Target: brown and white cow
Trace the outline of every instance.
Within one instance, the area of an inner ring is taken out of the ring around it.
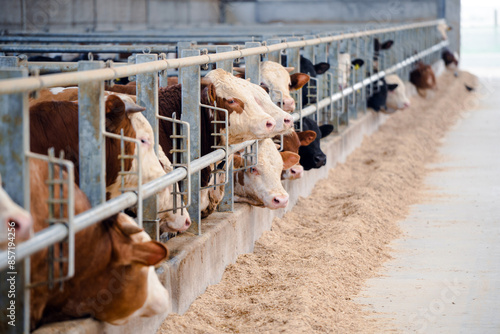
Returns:
[[[168,310],[168,292],[160,283],[153,267],[168,257],[168,250],[163,244],[153,241],[126,214],[120,213],[78,232],[75,236],[75,275],[61,286],[57,283],[51,288],[46,283],[49,268],[47,263],[48,249],[44,249],[31,257],[31,281],[34,286],[30,293],[30,326],[32,330],[45,323],[91,316],[96,319],[116,325],[126,323],[131,317],[142,316],[150,317]],[[46,162],[35,160],[30,162],[31,212],[33,216],[35,233],[48,226],[49,209],[47,203],[49,196],[49,190],[45,181],[48,177],[48,166]],[[79,214],[91,208],[85,194],[74,184],[74,201],[75,214]],[[65,184],[61,195],[60,187],[55,187],[54,194],[55,199],[67,198],[68,189]],[[63,263],[62,274],[58,265],[54,266],[54,277],[67,273],[67,263]],[[62,213],[56,204],[54,215],[67,217],[66,207]],[[59,258],[60,248],[55,246],[54,252],[55,258]],[[66,244],[63,248],[63,253],[68,254]],[[57,167],[54,175],[59,175]],[[63,171],[63,179],[68,176]]]
[[[30,229],[32,225],[32,217],[26,210],[22,208],[13,201],[2,187],[2,179],[0,174],[0,249],[5,249],[9,238],[13,238],[16,242],[24,240],[28,238]]]
[[[427,90],[432,89],[437,91],[437,84],[434,72],[431,66],[422,62],[418,62],[415,69],[410,72],[410,81],[416,88],[419,95],[423,97],[427,97]]]
[[[75,164],[75,180],[79,180],[78,166],[79,158],[78,117],[78,102],[58,101],[46,101],[33,105],[30,109],[30,140],[31,150],[36,153],[45,154],[50,147],[54,147],[57,152],[63,150],[67,158]],[[124,136],[138,139],[141,143],[141,155],[139,160],[142,168],[142,182],[146,183],[164,175],[165,175],[164,165],[169,164],[163,157],[163,167],[154,151],[154,138],[151,126],[141,112],[144,108],[136,105],[130,97],[125,95],[118,96],[113,93],[108,95],[105,102],[106,118],[106,131],[117,134],[123,129]],[[112,198],[121,194],[120,189],[121,179],[119,175],[120,167],[120,143],[117,139],[106,138],[106,188],[108,197]],[[190,219],[187,212],[174,214],[168,210],[173,207],[173,201],[171,196],[172,186],[171,186],[158,193],[158,199],[160,212],[159,217],[162,224],[166,224],[171,231],[184,231],[190,226]],[[138,179],[136,174],[128,174],[125,178],[125,184],[127,188],[137,187]],[[138,170],[138,163],[136,159],[126,159],[124,170],[134,172]],[[136,155],[137,149],[135,143],[125,142],[125,150],[127,155]]]
[[[316,138],[316,132],[310,130],[299,132],[293,131],[283,136],[283,152],[291,152],[299,155],[299,148],[302,146],[307,146],[313,142]],[[281,180],[292,180],[301,178],[303,175],[304,167],[298,163],[290,168],[282,170]],[[275,140],[280,138],[276,137]]]
[[[387,85],[397,85],[394,90],[388,90],[387,95],[386,105],[388,109],[388,112],[392,112],[398,110],[402,110],[410,107],[411,103],[409,99],[406,94],[406,88],[403,82],[398,75],[393,74],[385,77],[385,82],[386,80]]]
[[[254,167],[238,171],[234,175],[234,193],[236,202],[241,202],[250,204],[254,206],[260,206],[272,209],[286,208],[288,202],[289,196],[280,181],[282,170],[287,169],[298,163],[300,158],[297,154],[290,152],[279,152],[272,139],[259,140],[258,164]],[[241,157],[235,154],[234,159],[234,168],[241,168],[243,164]]]
[[[268,90],[272,100],[285,111],[292,112],[295,110],[295,100],[291,97],[290,92],[292,90],[297,90],[303,87],[309,80],[310,76],[304,73],[298,73],[290,74],[290,72],[294,70],[294,67],[285,67],[278,63],[273,61],[264,61],[260,66],[261,86]],[[245,68],[235,68],[234,70],[240,74],[240,76],[244,76]],[[282,99],[283,105],[280,104]]]

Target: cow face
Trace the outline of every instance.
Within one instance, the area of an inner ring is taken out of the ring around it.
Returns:
[[[393,90],[388,90],[387,100],[386,104],[389,111],[402,110],[408,108],[410,105],[410,101],[406,94],[405,86],[401,79],[396,75],[390,75],[385,78],[388,85],[392,85],[396,84],[398,86]]]
[[[289,72],[293,71],[294,67],[284,67],[279,63],[271,61],[266,61],[261,64],[261,86],[267,87],[272,100],[276,102],[279,107],[288,112],[293,112],[295,109],[295,102],[290,93],[291,90],[297,90],[303,87],[310,79],[309,75],[302,73],[297,73],[290,75]],[[282,106],[280,101],[282,97],[283,104]]]
[[[292,152],[279,152],[271,139],[264,139],[259,142],[258,165],[246,170],[239,171],[234,174],[235,180],[234,192],[236,201],[248,203],[255,206],[261,206],[272,209],[283,208],[287,206],[289,197],[282,185],[280,179],[281,173],[284,168],[287,169],[299,162],[300,157]],[[241,158],[235,155],[234,160],[235,168],[242,167]]]
[[[138,175],[134,173],[138,171],[138,163],[141,162],[142,180],[143,184],[149,182],[166,174],[164,167],[166,164],[170,165],[163,152],[158,152],[163,160],[163,167],[160,163],[159,158],[154,151],[154,137],[152,128],[145,116],[140,113],[144,108],[139,106],[134,103],[132,98],[127,95],[121,94],[110,94],[106,101],[106,108],[107,114],[113,113],[116,116],[112,119],[107,117],[108,124],[107,129],[114,129],[113,121],[116,121],[120,115],[125,115],[130,121],[134,131],[127,134],[136,138],[140,143],[140,160],[133,159],[129,169],[130,173],[124,176],[125,188],[132,188],[137,187],[138,183]],[[160,225],[166,224],[170,230],[182,232],[186,230],[192,224],[186,211],[184,214],[173,214],[169,211],[173,206],[173,199],[170,195],[172,190],[170,186],[158,193],[158,200]],[[117,177],[116,182],[106,188],[111,198],[120,195],[121,177]],[[138,148],[134,146],[134,155],[138,156]]]
[[[373,83],[374,93],[368,92],[369,96],[367,103],[367,107],[371,108],[377,112],[381,111],[385,112],[389,112],[387,106],[386,101],[387,103],[388,92],[393,92],[398,86],[398,84],[392,84],[388,85],[384,78],[383,78]]]
[[[299,132],[293,131],[283,137],[283,152],[292,152],[298,154],[301,146],[307,146],[315,140],[317,135],[313,130]],[[281,180],[286,180],[284,179],[291,180],[302,178],[304,169],[302,165],[298,164],[282,171]]]
[[[300,68],[302,72],[308,74],[311,78],[315,78],[319,75],[324,74],[330,67],[329,63],[322,62],[314,64],[308,59],[302,56],[300,58]],[[313,104],[317,102],[317,91],[316,84],[307,83],[302,89],[302,105],[304,106],[309,104]]]
[[[230,108],[229,123],[229,144],[239,143],[247,140],[256,139],[268,138],[287,131],[291,126],[290,116],[273,104],[270,98],[262,88],[247,81],[236,77],[220,68],[209,72],[206,76],[214,86],[218,103],[217,106],[225,106]]]
[[[29,237],[29,232],[33,223],[31,215],[25,210],[12,201],[12,200],[2,187],[2,180],[0,175],[0,249],[6,249],[9,233],[14,233],[16,241],[20,241]]]
[[[362,59],[355,59],[351,61],[351,56],[347,53],[338,54],[338,84],[340,89],[343,89],[347,87],[350,81],[351,75],[351,69],[357,70],[363,66],[364,62]]]
[[[320,139],[325,137],[330,134],[333,130],[333,125],[326,125],[318,126],[317,123],[309,118],[305,117],[303,120],[303,131],[311,130],[316,133],[316,138],[307,146],[302,146],[299,148],[299,152],[301,164],[304,168],[304,170],[309,170],[315,168],[319,168],[325,165],[327,157],[326,156],[321,149],[320,144]]]

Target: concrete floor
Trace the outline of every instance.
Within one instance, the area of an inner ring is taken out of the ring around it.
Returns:
[[[392,243],[394,259],[388,262],[381,272],[383,276],[369,280],[358,302],[369,305],[365,309],[382,312],[381,317],[393,319],[392,324],[399,333],[500,333],[500,93],[500,78],[490,77],[482,80],[486,94],[482,97],[478,109],[467,113],[447,135],[440,150],[443,162],[428,166],[432,171],[424,181],[430,190],[426,192],[427,198],[420,204],[413,206],[409,217],[400,224],[406,236]]]

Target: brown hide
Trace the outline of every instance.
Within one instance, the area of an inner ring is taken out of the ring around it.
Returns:
[[[141,243],[134,242],[133,234],[142,231],[139,227],[126,218],[124,214],[119,214],[78,232],[75,237],[75,276],[64,283],[62,290],[57,283],[52,289],[46,284],[36,284],[46,281],[48,276],[47,248],[33,255],[31,259],[31,282],[36,286],[31,290],[30,317],[30,326],[32,330],[45,323],[91,316],[99,320],[110,322],[129,316],[143,305],[147,297],[147,266],[156,264],[168,256],[168,250],[162,244],[150,241]],[[35,233],[47,227],[48,209],[46,202],[49,194],[45,181],[48,175],[47,163],[39,161],[30,162],[31,212],[33,216]],[[88,210],[90,205],[85,195],[75,185],[75,215]],[[55,198],[62,198],[58,187],[55,188]],[[53,253],[57,259],[61,250],[56,246]],[[59,276],[59,266],[55,265],[55,277]],[[67,263],[63,264],[63,274],[67,273]],[[66,199],[68,188],[64,186],[63,193]],[[67,208],[63,207],[63,216],[67,216]],[[63,255],[67,256],[66,244],[63,248]],[[59,216],[60,212],[56,205],[55,216]],[[54,175],[58,175],[57,167]],[[67,178],[65,172],[62,177]]]
[[[31,151],[41,154],[46,154],[49,148],[54,147],[57,155],[62,149],[65,153],[65,158],[75,163],[75,181],[79,183],[79,168],[78,111],[78,104],[73,102],[61,101],[48,101],[33,105],[30,109],[30,143]],[[124,135],[135,139],[136,135],[131,123],[130,119],[126,116],[125,105],[120,98],[112,95],[106,99],[106,130],[113,133],[119,134],[122,128],[124,131]],[[116,181],[120,167],[120,163],[118,159],[120,152],[120,143],[117,139],[106,138],[106,187],[112,184]],[[133,143],[125,142],[125,151],[127,155],[133,155],[135,147]],[[132,161],[128,158],[125,162],[125,169],[128,170],[132,167]]]
[[[430,65],[425,64],[421,62],[419,62],[416,69],[413,70],[410,74],[410,82],[416,87],[418,92],[421,96],[425,96],[425,90],[430,89],[437,89],[437,85],[435,75]]]

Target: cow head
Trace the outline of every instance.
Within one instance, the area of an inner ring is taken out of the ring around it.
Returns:
[[[373,85],[374,93],[368,93],[369,97],[367,100],[367,107],[371,108],[377,112],[381,111],[385,112],[389,112],[387,106],[387,102],[388,92],[393,92],[398,86],[398,84],[387,84],[384,78],[382,78],[379,80],[374,82]]]
[[[313,142],[316,138],[317,134],[311,130],[299,132],[293,131],[283,136],[283,152],[292,152],[298,154],[301,146],[307,146]],[[302,178],[304,169],[302,165],[298,164],[282,171],[281,179],[284,180],[286,179],[291,180]]]
[[[242,79],[238,78],[220,68],[207,73],[206,78],[214,85],[213,96],[218,106],[229,110],[229,128],[228,132],[229,144],[239,143],[247,140],[268,138],[286,131],[290,128],[292,123],[291,116],[273,104],[270,98],[265,91],[259,86]]]
[[[12,201],[12,200],[2,187],[2,180],[0,175],[0,249],[4,249],[7,243],[9,233],[14,233],[10,235],[15,235],[16,242],[18,242],[29,237],[29,232],[33,223],[31,215],[25,210]]]
[[[373,67],[375,72],[378,72],[379,68],[379,63],[380,52],[383,50],[387,50],[391,48],[394,43],[394,41],[392,40],[388,40],[384,42],[381,43],[379,39],[375,37],[374,42],[374,51],[373,62],[374,60]]]
[[[140,141],[140,160],[134,159],[125,167],[130,173],[124,176],[125,188],[132,188],[137,187],[138,181],[138,175],[134,173],[138,171],[138,164],[140,161],[142,173],[142,184],[147,183],[166,174],[164,167],[171,164],[159,147],[158,157],[155,153],[154,148],[154,137],[152,128],[145,116],[140,112],[146,109],[134,103],[133,99],[127,95],[121,94],[111,94],[107,97],[106,104],[106,127],[110,132],[119,133],[122,128],[125,136],[135,138]],[[173,200],[170,195],[172,188],[168,187],[158,193],[158,200],[160,224],[165,224],[173,231],[185,231],[190,226],[191,222],[187,212],[174,214],[170,210],[173,205]],[[120,195],[121,178],[119,175],[114,182],[106,188],[110,198]],[[133,147],[133,155],[138,156],[138,149],[132,142],[125,145]],[[117,164],[119,160],[115,159],[112,163]],[[112,149],[119,149],[115,144]],[[163,161],[161,165],[159,155]]]
[[[405,86],[401,79],[396,75],[390,75],[385,78],[388,85],[397,85],[395,89],[393,90],[388,89],[387,101],[386,103],[388,111],[392,111],[405,109],[410,106],[410,101],[406,94]]]
[[[316,122],[309,118],[305,117],[303,120],[303,131],[311,130],[316,133],[316,138],[307,146],[302,146],[299,148],[299,152],[301,164],[304,168],[304,170],[309,170],[315,168],[320,168],[326,164],[326,156],[321,149],[320,144],[320,139],[325,137],[330,134],[333,130],[333,125],[326,125],[318,126]]]
[[[340,89],[343,89],[347,87],[349,83],[351,74],[351,69],[357,70],[364,65],[364,60],[356,58],[358,59],[351,60],[350,54],[346,53],[339,53],[338,56],[338,84]]]
[[[324,74],[331,67],[327,62],[322,62],[314,64],[308,59],[300,55],[300,70],[304,73],[308,74],[311,78],[315,78],[319,75]],[[309,104],[313,104],[317,102],[317,91],[316,84],[309,82],[302,88],[302,105],[304,106]]]
[[[297,154],[290,152],[278,152],[276,146],[270,138],[259,141],[258,165],[254,167],[239,171],[234,174],[235,180],[234,192],[236,201],[248,203],[255,206],[261,206],[272,209],[285,208],[288,203],[288,194],[283,187],[280,180],[281,173],[283,169],[287,169],[298,163],[300,158]],[[234,167],[239,169],[242,165],[241,157],[235,154],[234,159]]]

